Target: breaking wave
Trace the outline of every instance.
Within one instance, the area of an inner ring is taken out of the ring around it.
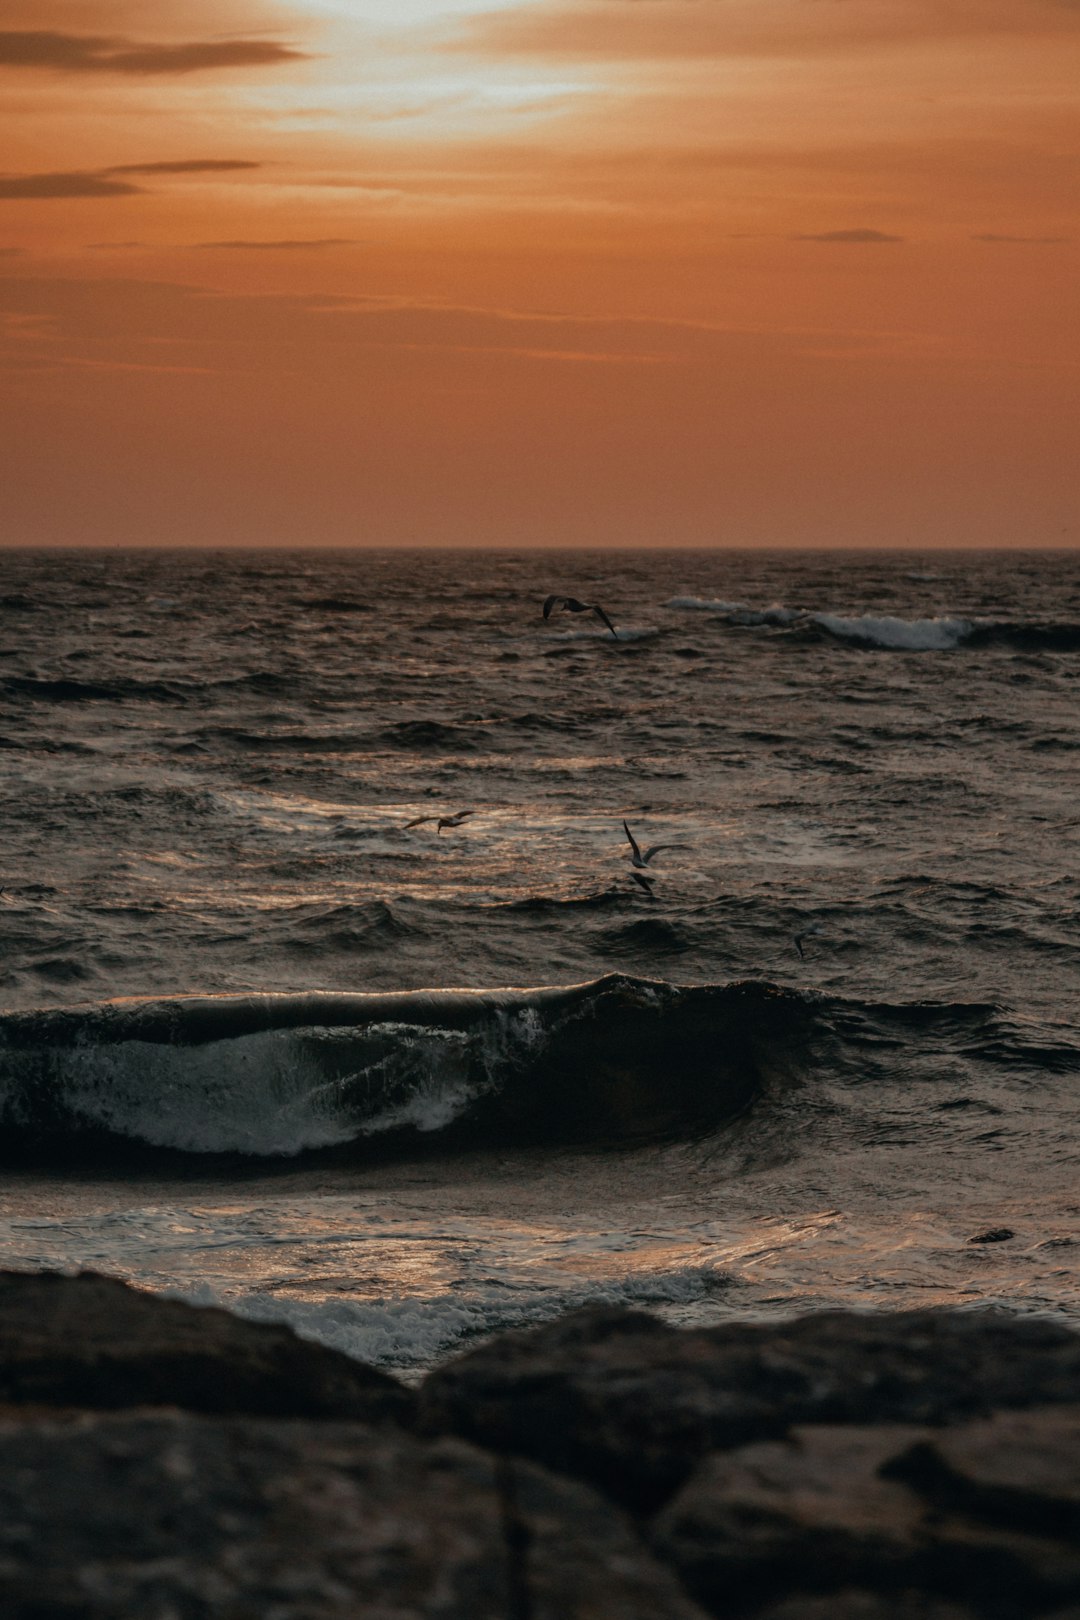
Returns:
[[[97,1137],[193,1154],[290,1155],[349,1143],[400,1147],[423,1136],[501,1142],[589,1141],[614,1143],[708,1133],[745,1110],[774,1076],[797,1071],[814,1017],[808,998],[759,982],[685,988],[615,975],[573,987],[523,990],[221,996],[117,1002],[0,1017],[0,1131],[9,1141],[53,1144]]]
[[[667,608],[712,614],[733,626],[821,631],[839,641],[874,648],[903,651],[944,651],[962,647],[1002,646],[1020,651],[1080,651],[1080,622],[986,621],[946,616],[909,620],[889,615],[842,615],[798,609],[778,604],[759,609],[719,599],[678,596],[666,601]]]

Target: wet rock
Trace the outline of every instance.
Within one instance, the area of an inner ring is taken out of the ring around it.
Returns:
[[[617,1511],[586,1487],[552,1477],[530,1464],[499,1461],[455,1440],[424,1444],[397,1430],[342,1423],[227,1418],[145,1411],[83,1414],[63,1420],[0,1422],[0,1612],[9,1620],[79,1615],[97,1620],[358,1620],[703,1620],[671,1575],[652,1560]]]
[[[1010,1240],[1015,1237],[1015,1233],[1012,1229],[1002,1227],[989,1229],[968,1239],[969,1244],[992,1244]]]
[[[525,1455],[563,1472],[579,1475],[637,1511],[652,1511],[673,1493],[707,1452],[779,1435],[796,1423],[937,1423],[995,1409],[1080,1400],[1080,1338],[1053,1323],[980,1313],[917,1312],[873,1316],[831,1312],[775,1324],[727,1324],[702,1330],[678,1331],[642,1313],[605,1309],[580,1312],[534,1330],[505,1334],[435,1371],[420,1391],[420,1420],[426,1432],[452,1432],[494,1449]]]
[[[1001,1429],[996,1419],[937,1432],[901,1427],[797,1428],[788,1440],[765,1442],[709,1457],[654,1523],[654,1545],[679,1572],[688,1590],[716,1615],[784,1615],[782,1604],[814,1597],[855,1589],[880,1605],[961,1604],[974,1614],[1001,1620],[1027,1620],[1080,1598],[1080,1543],[1070,1516],[1075,1508],[1077,1423],[1080,1415],[1068,1410],[1009,1414]],[[1027,1504],[1026,1516],[1011,1512],[1015,1503]],[[1053,1419],[1064,1420],[1055,1439]]]
[[[111,1408],[165,1404],[203,1412],[340,1417],[368,1421],[412,1422],[412,1393],[395,1380],[344,1355],[298,1338],[288,1327],[246,1322],[223,1310],[192,1306],[142,1293],[117,1280],[86,1272],[74,1277],[0,1271],[0,1402]]]

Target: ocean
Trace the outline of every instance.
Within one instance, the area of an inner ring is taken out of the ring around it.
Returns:
[[[274,1321],[412,1378],[482,1336],[590,1302],[634,1304],[682,1325],[846,1308],[993,1307],[1080,1322],[1080,798],[1080,557],[1070,553],[526,552],[69,552],[0,553],[0,1252],[10,1268],[99,1269],[150,1290]],[[540,612],[552,592],[603,606],[615,634],[593,613]],[[667,844],[636,883],[624,821],[642,847]]]

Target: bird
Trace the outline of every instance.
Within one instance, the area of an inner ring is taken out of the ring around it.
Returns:
[[[630,879],[644,890],[650,899],[655,900],[654,887],[654,881],[650,878],[644,876],[640,873],[636,871],[632,871],[629,875]]]
[[[574,614],[591,612],[595,614],[611,632],[614,638],[618,639],[615,627],[603,608],[596,604],[586,604],[573,597],[565,597],[554,594],[547,597],[543,605],[543,616],[546,621],[554,610],[558,610]]]
[[[822,925],[819,923],[814,923],[801,932],[793,936],[795,946],[801,959],[805,958],[802,942],[806,938],[818,935],[822,932]]]
[[[649,847],[643,854],[624,819],[622,824],[631,847],[630,862],[636,868],[643,869],[647,867],[652,859],[662,851],[669,849],[687,849],[691,847],[682,843],[660,844]]]
[[[417,818],[405,824],[407,830],[432,821],[437,822],[437,831],[440,835],[444,827],[455,828],[459,826],[469,817],[475,814],[475,810],[462,810],[450,816],[443,816],[436,814],[428,815]]]

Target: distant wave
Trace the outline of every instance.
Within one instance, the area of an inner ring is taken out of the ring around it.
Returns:
[[[481,728],[428,719],[418,719],[399,722],[388,727],[378,734],[378,740],[382,745],[397,748],[422,750],[433,749],[471,750],[487,740],[487,733]]]
[[[351,598],[330,596],[305,599],[299,605],[304,611],[342,614],[347,613],[370,613],[374,611],[373,605]]]
[[[1080,624],[1072,622],[982,621],[946,616],[909,620],[889,615],[843,615],[798,609],[779,604],[757,609],[726,600],[679,596],[667,600],[667,608],[713,614],[736,627],[769,627],[779,629],[817,629],[842,642],[887,650],[906,651],[946,651],[961,647],[1006,646],[1017,650],[1080,651]]]
[[[345,1143],[385,1144],[451,1130],[492,1141],[620,1141],[684,1135],[717,1128],[752,1103],[770,1073],[795,1067],[812,1014],[804,997],[762,982],[685,988],[615,975],[572,987],[524,990],[406,992],[360,995],[325,992],[126,1001],[0,1017],[0,1133],[40,1145],[107,1138],[194,1154],[289,1155]]]
[[[970,621],[944,617],[909,621],[894,617],[867,615],[851,618],[828,614],[818,613],[810,615],[810,621],[836,638],[863,642],[880,648],[919,651],[950,650],[969,638],[974,627]]]
[[[129,678],[90,682],[67,677],[7,676],[0,678],[0,694],[53,703],[105,702],[119,703],[134,702],[184,705],[206,693],[241,690],[271,693],[291,690],[289,678],[272,671],[254,671],[247,674],[210,681],[145,681]]]

